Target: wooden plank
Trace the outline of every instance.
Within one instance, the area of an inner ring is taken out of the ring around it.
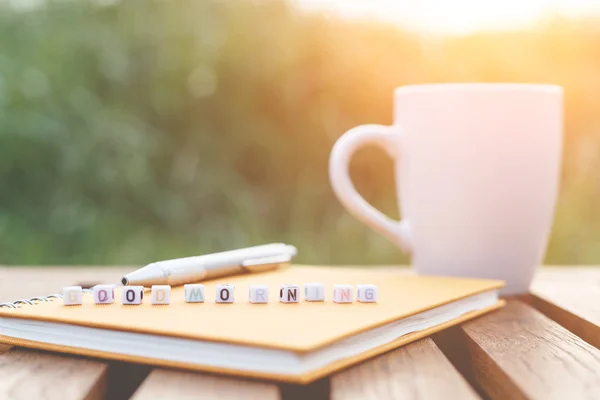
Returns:
[[[566,268],[542,268],[537,274],[531,289],[531,295],[528,302],[549,317],[594,346],[600,349],[600,267],[568,267]]]
[[[134,394],[132,398],[136,400],[177,398],[182,400],[189,399],[243,399],[272,400],[281,399],[278,387],[274,384],[239,379],[235,379],[203,374],[161,369],[156,369],[151,373]]]
[[[435,341],[459,369],[481,393],[492,399],[600,399],[600,351],[562,327],[528,305],[511,299],[504,308],[436,335]]]
[[[331,400],[346,400],[371,399],[375,400],[396,399],[475,399],[479,397],[429,337],[410,344],[371,360],[358,365],[331,377]]]
[[[17,400],[42,399],[56,400],[81,399],[102,399],[105,388],[107,367],[105,363],[78,358],[66,357],[43,352],[15,348],[0,355],[0,399],[8,398]]]

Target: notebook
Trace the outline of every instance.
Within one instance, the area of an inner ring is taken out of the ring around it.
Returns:
[[[206,303],[185,303],[183,287],[173,287],[170,305],[151,305],[147,294],[142,305],[122,305],[118,289],[114,305],[95,305],[91,294],[85,294],[82,306],[63,306],[61,298],[46,302],[42,298],[18,304],[18,308],[0,308],[0,342],[15,345],[53,351],[162,366],[214,372],[298,383],[307,383],[336,371],[503,306],[497,291],[504,285],[501,281],[454,278],[406,276],[377,270],[327,267],[291,266],[268,272],[224,278],[205,282]],[[280,285],[287,283],[303,284],[307,282],[324,282],[326,289],[325,302],[280,303],[278,296]],[[378,303],[334,304],[331,299],[332,285],[339,284],[375,284],[378,288]],[[265,284],[270,288],[269,304],[249,304],[247,287],[252,284]],[[215,283],[235,284],[235,304],[219,304],[215,301]]]

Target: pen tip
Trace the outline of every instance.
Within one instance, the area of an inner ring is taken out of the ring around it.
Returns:
[[[125,277],[123,277],[121,281],[121,283],[125,286],[129,284],[129,280]]]

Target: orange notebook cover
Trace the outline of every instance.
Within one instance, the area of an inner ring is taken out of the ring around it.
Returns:
[[[205,282],[206,299],[204,303],[185,303],[183,287],[172,288],[171,305],[151,305],[148,290],[142,305],[122,305],[118,288],[115,303],[108,305],[95,305],[91,294],[85,294],[83,306],[63,306],[61,299],[13,308],[0,308],[0,342],[19,346],[162,366],[216,372],[300,383],[307,383],[333,372],[472,318],[502,306],[497,290],[503,286],[501,281],[455,278],[404,276],[376,270],[333,267],[294,266],[257,274],[242,275]],[[326,298],[324,302],[279,303],[279,286],[288,283],[302,284],[308,282],[321,282],[325,284]],[[378,288],[378,303],[337,304],[332,302],[332,285],[338,283],[353,284],[375,284]],[[269,286],[270,296],[268,304],[249,304],[248,299],[248,285],[263,284]],[[215,283],[227,283],[235,285],[235,304],[220,304],[215,302]]]

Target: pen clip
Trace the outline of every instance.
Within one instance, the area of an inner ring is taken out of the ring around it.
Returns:
[[[276,265],[289,262],[291,261],[292,257],[290,254],[281,254],[281,255],[262,257],[245,260],[240,265],[245,269],[252,272],[258,272],[273,269]]]

